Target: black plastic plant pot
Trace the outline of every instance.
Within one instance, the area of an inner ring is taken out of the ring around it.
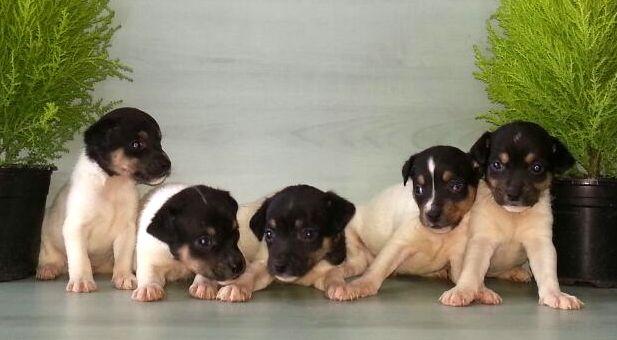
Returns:
[[[589,285],[605,288],[617,286],[617,180],[607,179],[567,179],[563,180],[555,180],[552,187],[554,223],[554,240],[558,257],[558,275],[560,282],[566,285]]]
[[[49,187],[52,168],[22,168],[0,167],[0,281],[9,281],[29,277],[35,272],[40,246],[41,229]]]

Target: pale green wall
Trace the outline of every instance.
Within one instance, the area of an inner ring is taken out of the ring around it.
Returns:
[[[389,184],[399,181],[401,164],[412,152],[434,144],[453,144],[467,149],[484,128],[472,117],[489,106],[481,83],[473,78],[473,44],[484,41],[486,20],[497,5],[494,0],[319,0],[305,1],[279,0],[213,1],[191,0],[118,0],[111,3],[122,26],[115,39],[112,53],[134,68],[134,83],[107,81],[96,91],[99,96],[124,99],[124,105],[139,107],[156,116],[164,131],[164,146],[172,159],[174,170],[173,181],[208,184],[229,189],[241,201],[252,199],[285,185],[303,182],[334,189],[352,199],[362,201]],[[51,191],[67,178],[80,144],[74,142],[71,153],[61,160]]]

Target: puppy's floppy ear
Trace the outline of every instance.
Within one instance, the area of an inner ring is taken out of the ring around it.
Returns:
[[[551,162],[554,172],[558,174],[564,173],[566,171],[574,165],[576,161],[565,145],[558,139],[554,137],[551,137],[551,144],[552,142],[551,151]]]
[[[179,212],[177,208],[169,205],[164,205],[155,215],[146,230],[150,234],[156,238],[169,245],[172,245],[178,242],[178,236],[175,224],[176,217]]]
[[[251,217],[249,225],[250,225],[250,228],[257,238],[261,241],[263,237],[265,231],[267,212],[271,199],[267,198],[262,204],[252,217]]]
[[[487,131],[477,140],[471,148],[469,152],[473,162],[473,166],[476,167],[476,162],[483,172],[486,167],[487,163],[490,152],[491,142],[491,132]]]
[[[101,119],[89,127],[84,133],[84,141],[87,148],[92,148],[99,149],[109,147],[111,134],[119,127],[118,122],[114,119]]]
[[[402,172],[403,182],[404,186],[405,186],[409,178],[413,176],[414,174],[414,169],[413,165],[418,155],[419,154],[414,154],[405,162],[402,168]]]
[[[354,215],[356,210],[354,204],[343,198],[331,191],[325,192],[325,204],[328,215],[328,226],[327,235],[329,236],[337,234],[343,231],[346,226]]]

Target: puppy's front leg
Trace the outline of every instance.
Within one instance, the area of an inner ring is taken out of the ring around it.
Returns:
[[[79,214],[71,214],[69,212],[63,226],[63,234],[67,255],[68,265],[69,281],[66,287],[66,291],[79,293],[86,292],[91,292],[96,290],[97,286],[93,278],[91,264],[88,256],[87,247],[87,237],[85,227],[86,224]]]
[[[538,285],[539,303],[557,309],[580,309],[584,304],[576,297],[561,292],[557,278],[556,269],[557,265],[556,252],[550,236],[542,236],[540,237],[536,236],[523,241],[523,245],[527,253],[531,269]]]
[[[252,292],[263,289],[269,285],[273,280],[274,278],[268,273],[265,260],[256,260],[249,265],[244,273],[230,284],[220,288],[217,294],[217,299],[227,302],[242,302],[250,300],[252,297]]]
[[[487,304],[497,304],[501,302],[501,298],[494,292],[483,285],[484,277],[489,268],[490,262],[496,247],[496,243],[489,238],[483,237],[469,239],[464,259],[462,271],[455,287],[443,293],[439,300],[442,304],[452,306],[466,306],[470,304],[477,298],[481,302]]]
[[[406,259],[414,254],[414,247],[403,240],[399,240],[394,235],[380,252],[362,277],[348,284],[339,286],[333,286],[328,290],[327,295],[330,299],[341,301],[352,300],[377,294],[384,280],[394,272]]]
[[[146,260],[139,261],[140,259],[138,254],[137,275],[137,280],[138,286],[133,292],[131,296],[133,300],[143,302],[149,302],[161,300],[165,297],[165,293],[164,289],[165,281],[164,273],[160,272],[160,270]]]
[[[113,242],[114,263],[112,281],[116,288],[126,290],[135,289],[137,285],[137,280],[132,271],[133,257],[136,241],[136,227],[135,223],[132,219],[128,224]]]
[[[207,278],[197,273],[193,282],[189,288],[189,294],[193,297],[197,299],[206,300],[212,300],[217,298],[218,289],[218,285],[216,281]]]

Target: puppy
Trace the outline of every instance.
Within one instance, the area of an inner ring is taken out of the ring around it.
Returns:
[[[358,212],[347,229],[348,249],[347,269],[357,273],[362,271],[373,255],[377,255],[364,275],[348,284],[328,287],[327,296],[334,300],[351,300],[376,294],[386,278],[392,273],[447,277],[447,268],[454,283],[459,278],[467,239],[468,213],[475,199],[478,184],[481,174],[479,167],[475,167],[470,156],[456,148],[448,146],[435,146],[411,156],[402,168],[403,184],[391,187],[380,194],[367,205],[359,207]],[[414,185],[406,185],[410,178]]]
[[[156,189],[147,201],[139,219],[139,227],[136,251],[138,288],[131,294],[134,301],[155,301],[165,298],[164,288],[165,282],[196,276],[189,290],[190,295],[199,299],[215,299],[218,289],[218,283],[237,278],[245,270],[245,260],[237,245],[240,236],[236,216],[238,204],[227,192],[201,185],[191,186],[175,184]]]
[[[66,290],[70,292],[90,292],[97,289],[92,273],[113,273],[112,281],[117,289],[134,289],[135,277],[132,271],[138,201],[137,182],[152,185],[160,184],[170,173],[170,160],[161,147],[161,131],[156,121],[145,112],[132,108],[121,108],[108,113],[86,130],[84,137],[85,147],[74,169],[69,183],[62,188],[44,219],[42,230],[41,248],[36,277],[41,280],[50,280],[68,271],[69,279]]]
[[[473,146],[470,151],[474,158],[486,171],[485,182],[480,184],[477,200],[470,214],[470,239],[467,246],[462,274],[456,286],[443,294],[440,300],[443,304],[454,306],[466,306],[476,299],[484,303],[501,303],[501,298],[491,290],[482,287],[485,274],[494,275],[507,271],[528,261],[537,283],[540,304],[561,309],[580,309],[583,303],[577,298],[561,292],[556,275],[556,253],[552,241],[552,218],[549,189],[553,175],[561,173],[573,166],[575,161],[564,145],[535,123],[515,122],[501,127],[492,133],[486,132]]]
[[[246,249],[251,248],[255,253],[250,255],[252,261],[245,273],[229,285],[219,289],[217,299],[224,301],[245,301],[251,298],[253,292],[267,287],[275,278],[280,282],[291,283],[308,286],[312,285],[323,290],[328,279],[328,274],[345,260],[346,254],[344,229],[355,213],[355,205],[332,192],[324,192],[309,185],[297,185],[288,187],[263,200],[250,219],[249,226],[242,222],[248,214],[244,212],[240,221],[241,234],[250,232],[254,233],[253,240],[243,245]],[[253,209],[248,205],[245,209],[252,213]]]

